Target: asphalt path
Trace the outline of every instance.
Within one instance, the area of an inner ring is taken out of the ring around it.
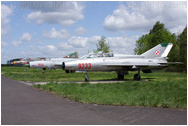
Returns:
[[[47,125],[45,124],[51,125],[56,124],[69,125],[73,124],[80,125],[90,124],[95,125],[99,124],[102,125],[106,124],[110,125],[129,124],[129,125],[134,124],[141,125],[151,124],[166,125],[164,124],[172,125],[170,124],[176,125],[180,124],[185,125],[187,124],[187,110],[183,109],[154,108],[150,107],[142,107],[120,106],[113,106],[90,104],[84,104],[76,102],[57,96],[51,94],[46,92],[37,90],[28,85],[21,82],[17,81],[1,76],[1,124],[4,125],[34,125],[40,124]]]

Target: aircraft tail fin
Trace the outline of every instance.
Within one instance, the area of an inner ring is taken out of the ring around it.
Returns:
[[[154,47],[142,54],[140,55],[143,56],[146,58],[152,58],[163,57],[167,57],[167,56],[169,53],[173,45],[172,43],[160,43],[162,44],[158,44],[158,45]]]

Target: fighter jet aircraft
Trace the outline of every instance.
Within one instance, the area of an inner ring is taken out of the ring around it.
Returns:
[[[140,55],[129,55],[121,57],[102,57],[86,59],[79,60],[67,62],[63,62],[62,65],[62,66],[64,70],[68,70],[88,71],[114,71],[117,73],[118,79],[118,80],[122,80],[124,79],[124,75],[128,75],[128,71],[138,71],[138,73],[134,75],[134,79],[136,80],[140,80],[141,79],[140,74],[140,70],[141,70],[145,73],[150,73],[161,68],[168,66],[167,57],[167,56],[171,49],[173,45],[172,43],[162,43],[158,45],[149,50],[144,53]],[[87,76],[87,72],[85,75],[85,81],[89,81],[89,79]]]
[[[61,65],[62,67],[62,62],[64,62],[76,60],[77,54],[77,52],[73,53],[71,53],[66,56],[62,58],[45,58],[44,60],[38,61],[32,61],[25,65],[26,66],[26,70],[28,70],[28,66],[30,68],[35,68],[42,69],[42,73],[46,73],[43,71],[47,69],[47,68],[49,69],[53,69],[62,68]],[[64,72],[69,73],[69,70],[67,70]]]
[[[49,59],[47,58],[41,61],[35,61],[29,62],[29,64],[24,65],[26,66],[26,70],[28,70],[28,67],[33,68],[35,68],[42,69],[42,73],[44,73],[44,70],[49,69],[56,69],[61,68],[62,70],[62,63],[65,62],[73,61],[78,60],[89,58],[107,57],[115,57],[113,56],[121,58],[125,56],[124,54],[113,54],[112,52],[108,53],[102,53],[102,51],[93,51],[79,58],[76,58],[77,53],[75,52],[76,53],[71,53],[68,55],[62,58],[51,58]],[[73,72],[75,71],[72,70],[65,70],[66,73]]]
[[[47,68],[50,69],[56,69],[61,68],[62,70],[62,63],[65,62],[77,60],[78,60],[77,56],[78,58],[76,51],[75,53],[71,53],[68,55],[62,58],[47,58],[43,60],[39,61],[32,61],[25,65],[26,66],[26,70],[28,70],[28,68],[35,68],[42,69],[42,73],[45,73],[44,69],[45,71]],[[80,59],[91,58],[99,56],[101,56],[102,52],[91,52],[79,58]],[[66,73],[73,72],[75,71],[69,70],[65,70]]]
[[[33,68],[35,68],[42,69],[42,73],[44,73],[44,69],[45,71],[48,67],[50,69],[54,69],[63,68],[61,66],[63,61],[64,62],[76,60],[77,59],[69,58],[63,58],[59,59],[55,60],[56,59],[45,61],[37,61],[29,62],[29,63],[28,67]],[[69,73],[69,70],[64,71],[67,73]]]

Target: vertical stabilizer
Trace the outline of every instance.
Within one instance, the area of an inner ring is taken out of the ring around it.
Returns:
[[[167,56],[169,53],[173,45],[172,43],[162,43],[158,45],[149,50],[142,54],[142,56],[144,56],[146,58],[152,58],[163,57],[167,57]]]

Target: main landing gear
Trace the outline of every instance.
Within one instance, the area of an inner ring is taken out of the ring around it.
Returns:
[[[128,75],[128,71],[126,70],[122,70],[124,71],[118,71],[116,72],[118,76],[118,80],[124,80],[124,75]]]
[[[42,68],[42,73],[44,74],[46,69],[47,68]]]
[[[128,75],[128,71],[118,71],[120,72],[116,72],[118,76],[118,80],[124,80],[124,75]],[[141,80],[140,73],[140,69],[136,69],[138,70],[138,73],[134,75],[134,80],[138,81]]]
[[[89,82],[90,81],[88,77],[87,76],[87,72],[85,72],[85,82]]]
[[[135,74],[134,76],[134,80],[140,81],[139,80],[141,79],[140,74],[140,69],[138,69],[138,74]]]
[[[124,80],[124,75],[123,75],[120,73],[118,73],[118,80]]]

